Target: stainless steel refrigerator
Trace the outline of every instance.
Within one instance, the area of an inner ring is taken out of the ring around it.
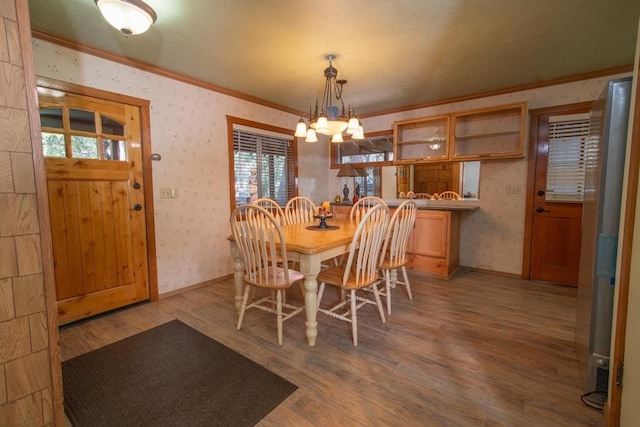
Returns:
[[[586,169],[582,224],[582,237],[576,319],[576,350],[581,369],[584,373],[585,392],[595,392],[606,393],[608,385],[610,348],[617,253],[618,233],[620,221],[623,175],[631,93],[631,78],[610,80],[601,95],[593,105],[590,116],[589,134],[586,150]]]

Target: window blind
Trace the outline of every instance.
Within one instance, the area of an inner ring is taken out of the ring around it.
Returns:
[[[577,115],[555,116],[550,118],[546,184],[546,200],[560,202],[583,202],[584,191],[585,169],[587,157],[587,143],[589,127],[589,114],[575,114]]]
[[[295,185],[293,149],[291,140],[269,135],[264,135],[244,130],[233,130],[234,144],[234,165],[236,206],[249,203],[256,199],[266,197],[276,200],[283,207],[289,199],[293,197]]]

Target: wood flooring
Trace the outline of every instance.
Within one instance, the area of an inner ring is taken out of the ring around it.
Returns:
[[[449,281],[410,272],[414,301],[408,300],[403,286],[393,290],[392,313],[383,325],[374,306],[369,305],[358,312],[359,344],[354,348],[350,334],[350,325],[320,313],[317,346],[308,347],[304,332],[304,313],[284,323],[284,345],[278,347],[275,316],[258,310],[248,310],[241,331],[237,331],[232,280],[200,288],[62,328],[60,335],[61,357],[65,360],[169,321],[177,319],[243,354],[297,385],[299,389],[261,421],[260,426],[453,426],[520,427],[605,426],[603,414],[581,403],[582,381],[575,354],[574,335],[576,288],[529,282],[507,277],[461,270]],[[289,292],[288,301],[303,304],[299,288],[295,285]]]

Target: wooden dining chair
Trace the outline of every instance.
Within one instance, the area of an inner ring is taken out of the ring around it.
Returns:
[[[368,210],[374,206],[379,205],[387,205],[385,201],[378,197],[372,196],[368,196],[360,199],[353,205],[350,211],[350,219],[356,221],[360,221],[364,215]]]
[[[285,219],[287,224],[297,224],[310,222],[314,222],[314,215],[316,215],[317,211],[316,207],[311,199],[303,196],[298,196],[290,199],[285,206],[284,211]]]
[[[379,275],[380,256],[389,221],[389,208],[385,205],[380,204],[371,208],[364,216],[357,226],[349,251],[347,261],[341,265],[330,267],[320,272],[316,278],[319,284],[318,299],[318,311],[343,321],[351,322],[352,338],[354,346],[358,344],[357,327],[357,311],[362,307],[368,304],[377,305],[382,322],[386,322],[384,311],[378,287],[382,280]],[[326,285],[333,285],[344,291],[346,297],[327,309],[320,306]],[[365,289],[370,289],[374,295],[374,301],[366,297],[367,292],[356,292]]]
[[[461,200],[461,198],[459,194],[453,191],[446,191],[439,194],[438,194],[437,198],[440,200]]]
[[[252,202],[252,204],[259,206],[264,208],[276,218],[280,225],[286,225],[285,215],[284,217],[284,211],[280,205],[274,200],[269,198],[259,198]]]
[[[416,198],[416,193],[413,191],[408,191],[407,194],[407,198],[412,199]]]
[[[278,344],[282,346],[283,336],[283,322],[303,311],[304,306],[297,307],[286,302],[285,294],[287,289],[295,282],[303,279],[302,273],[282,266],[287,266],[286,241],[280,225],[273,215],[263,208],[252,204],[247,204],[236,208],[231,214],[230,223],[234,240],[244,264],[244,292],[236,329],[240,330],[247,309],[257,308],[277,315],[277,324]],[[248,304],[250,289],[264,289],[269,291],[268,295]]]
[[[387,310],[387,314],[391,314],[391,291],[398,284],[404,285],[409,299],[412,300],[412,296],[410,284],[407,274],[406,266],[408,259],[406,252],[410,236],[415,224],[417,213],[417,207],[415,201],[408,200],[399,205],[391,218],[387,232],[382,252],[382,259],[380,267],[385,279],[385,285],[384,295],[386,300]],[[403,281],[399,281],[397,277],[398,269],[401,270]]]

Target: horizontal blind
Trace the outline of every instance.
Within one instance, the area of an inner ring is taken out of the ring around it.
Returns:
[[[589,127],[589,114],[567,116],[557,116],[550,119],[546,185],[546,200],[560,202],[579,202],[583,200],[584,194],[585,169],[586,163],[586,149]]]
[[[233,130],[234,143],[234,165],[236,206],[249,203],[256,199],[265,197],[273,199],[283,206],[293,196],[295,180],[293,169],[293,148],[290,140],[269,135],[264,135],[244,130]]]

